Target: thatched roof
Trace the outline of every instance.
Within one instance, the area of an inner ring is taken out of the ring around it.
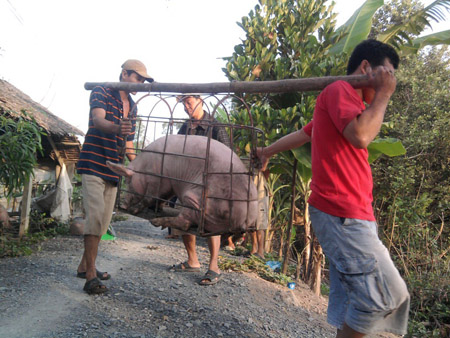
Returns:
[[[13,116],[19,116],[21,112],[25,110],[28,113],[33,116],[37,123],[51,135],[63,136],[72,135],[79,135],[84,136],[83,132],[50,112],[50,111],[38,103],[34,101],[28,96],[9,83],[3,80],[0,80],[0,114],[7,114]]]

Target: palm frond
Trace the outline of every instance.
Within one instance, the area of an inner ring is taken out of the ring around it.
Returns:
[[[420,49],[426,46],[437,45],[450,45],[450,30],[444,31],[428,35],[412,40],[411,43],[402,46],[402,50],[403,54],[415,54]]]
[[[390,28],[378,35],[377,39],[383,42],[391,44],[399,49],[404,45],[410,45],[413,38],[419,36],[427,27],[432,28],[431,22],[439,22],[446,19],[446,15],[450,10],[450,0],[437,0],[410,17],[403,25],[397,25]]]

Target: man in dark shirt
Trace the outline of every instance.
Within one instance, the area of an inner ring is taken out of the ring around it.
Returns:
[[[211,137],[231,148],[230,138],[224,128],[213,124],[219,122],[203,110],[203,101],[199,95],[190,94],[177,97],[183,103],[185,112],[189,115],[190,119],[183,124],[178,133],[179,134],[208,136],[211,128]],[[208,246],[210,253],[210,259],[208,271],[199,283],[202,285],[211,285],[215,284],[220,280],[221,276],[218,264],[218,257],[220,246],[220,235],[208,237]],[[182,237],[188,256],[188,260],[172,267],[175,271],[188,272],[200,271],[200,265],[196,251],[196,236],[185,232],[181,232]],[[174,234],[181,233],[175,229]]]
[[[85,138],[77,168],[78,173],[82,176],[82,185],[83,203],[86,216],[86,223],[84,229],[84,252],[77,270],[77,277],[87,279],[84,289],[88,294],[97,294],[106,292],[108,288],[99,281],[111,278],[108,273],[98,271],[95,265],[100,239],[105,234],[110,223],[115,202],[119,176],[108,169],[106,165],[107,160],[117,163],[123,159],[122,149],[126,147],[126,155],[131,161],[136,155],[132,152],[135,126],[135,120],[130,120],[129,113],[136,115],[137,111],[132,111],[134,104],[129,92],[98,86],[92,90],[90,97],[89,129]],[[143,63],[137,60],[127,60],[122,66],[120,77],[120,82],[142,83],[146,80],[150,82],[154,80],[147,73],[146,68]]]
[[[203,101],[198,95],[184,96],[180,98],[184,105],[185,112],[189,115],[190,119],[183,124],[177,134],[208,136],[209,130],[209,126],[212,125],[212,131],[211,135],[212,139],[218,140],[220,142],[231,148],[230,138],[224,127],[220,127],[212,124],[219,122],[203,110]]]

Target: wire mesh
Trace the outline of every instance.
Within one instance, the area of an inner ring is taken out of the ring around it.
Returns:
[[[149,93],[141,97],[132,108],[129,117],[136,120],[135,136],[133,149],[122,148],[122,153],[133,151],[139,156],[146,153],[158,163],[158,168],[150,170],[146,168],[134,169],[135,173],[152,177],[156,185],[139,195],[129,189],[121,182],[118,191],[117,203],[120,210],[127,212],[120,206],[129,194],[135,195],[143,201],[145,210],[139,212],[137,216],[151,220],[160,217],[170,216],[174,217],[185,208],[193,211],[197,217],[188,232],[203,236],[208,236],[234,232],[233,217],[236,206],[246,202],[246,217],[254,213],[249,209],[254,207],[257,196],[251,196],[253,179],[258,170],[258,164],[252,154],[256,151],[256,147],[264,144],[264,133],[259,129],[254,127],[249,107],[242,99],[234,95],[207,95],[199,96],[204,111],[208,117],[199,121],[191,119],[183,110],[183,103],[173,94],[168,95]],[[197,130],[198,126],[202,127],[206,143],[205,151],[202,155],[192,154],[189,150],[189,142],[194,142],[190,132],[184,135],[184,142],[181,151],[169,151],[170,135],[175,135],[184,123],[188,131]],[[214,170],[211,167],[211,151],[215,151],[213,136],[213,128],[223,128],[229,137],[231,151],[220,153],[228,167]],[[167,185],[182,184],[195,187],[201,191],[197,205],[187,202],[180,195],[173,208],[169,207],[172,196],[166,193]],[[194,180],[185,178],[193,175],[172,175],[175,171],[168,167],[173,161],[174,156],[178,165],[188,167],[187,163],[198,161],[203,162],[201,175],[194,175]],[[228,225],[218,230],[211,231],[206,224],[209,216],[207,212],[228,215]],[[232,124],[233,109],[238,101],[248,116],[249,125]],[[228,201],[228,210],[209,210],[208,205],[213,200]],[[151,144],[160,138],[164,138],[162,149],[151,149]],[[214,185],[222,181],[229,183],[228,189],[216,189]],[[247,230],[255,230],[256,224],[245,219]],[[245,191],[244,197],[232,192]],[[246,187],[242,187],[242,176],[244,175]],[[244,167],[238,162],[246,163]]]

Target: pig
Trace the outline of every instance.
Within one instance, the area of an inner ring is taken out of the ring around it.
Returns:
[[[205,169],[205,160],[200,159],[206,157],[208,138],[203,136],[189,135],[168,135],[158,139],[145,148],[128,166],[107,162],[108,167],[116,173],[125,177],[129,193],[125,196],[124,207],[129,213],[136,214],[154,206],[156,201],[154,197],[161,198],[166,200],[173,196],[177,196],[182,206],[180,213],[175,217],[163,217],[152,219],[151,223],[155,226],[170,227],[184,231],[191,230],[200,225],[201,219],[202,199]],[[206,205],[204,219],[204,232],[206,236],[215,234],[228,233],[238,233],[255,229],[258,209],[257,196],[257,191],[252,179],[248,174],[248,170],[237,155],[230,148],[212,138],[210,141],[207,183],[206,192]],[[146,173],[162,174],[163,178],[145,174]],[[234,173],[231,180],[230,172]]]

